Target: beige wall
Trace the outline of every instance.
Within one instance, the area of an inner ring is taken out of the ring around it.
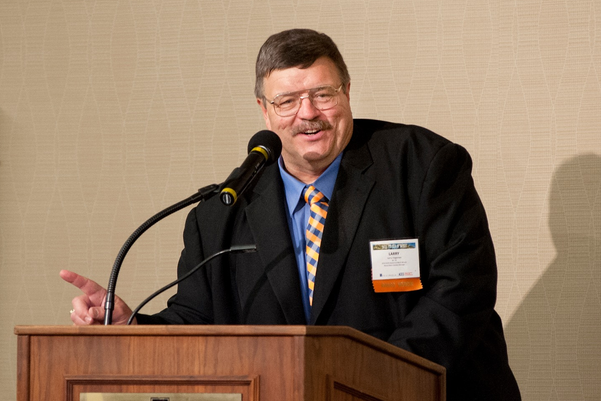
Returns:
[[[0,5],[0,322],[0,392],[5,400],[15,398],[16,343],[12,328],[18,324],[69,324],[70,300],[77,292],[58,278],[60,268],[73,269],[106,284],[116,253],[130,233],[149,216],[207,184],[222,181],[244,156],[248,138],[264,125],[253,97],[253,62],[259,46],[270,33],[292,27],[310,27],[329,33],[343,50],[352,76],[351,99],[355,115],[423,125],[467,147],[474,159],[474,177],[488,212],[497,250],[500,274],[498,308],[506,326],[511,362],[526,400],[597,400],[601,399],[601,21],[600,0],[424,0],[318,1],[214,0],[1,0]],[[174,277],[185,213],[179,213],[152,229],[134,246],[123,267],[117,292],[133,305]],[[160,309],[165,297],[147,306],[147,311]]]

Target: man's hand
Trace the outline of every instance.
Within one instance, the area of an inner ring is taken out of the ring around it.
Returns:
[[[72,284],[81,290],[83,294],[72,299],[73,311],[71,314],[71,319],[75,325],[85,325],[104,324],[105,311],[104,306],[107,290],[93,281],[76,273],[66,270],[61,270],[60,275],[62,279]],[[119,325],[126,324],[131,315],[132,311],[124,301],[115,295],[112,324]],[[132,324],[136,323],[135,318]]]

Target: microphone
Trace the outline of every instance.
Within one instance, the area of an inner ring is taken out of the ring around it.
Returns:
[[[249,253],[256,252],[256,244],[250,244],[248,245],[242,245],[232,246],[231,248],[220,251],[211,255],[199,263],[186,274],[156,291],[139,304],[133,311],[126,324],[130,326],[134,318],[143,306],[160,294],[191,276],[204,265],[213,259],[227,253]]]
[[[282,145],[278,136],[272,131],[264,130],[255,134],[249,142],[248,148],[249,154],[243,164],[232,172],[226,181],[220,185],[212,184],[202,188],[195,194],[173,205],[154,215],[140,226],[125,242],[115,260],[109,280],[105,302],[105,312],[104,325],[111,325],[114,306],[114,302],[117,279],[124,259],[134,242],[147,230],[159,221],[173,213],[197,202],[204,201],[221,192],[221,201],[227,205],[232,205],[253,180],[266,164],[271,164],[278,158],[281,152]],[[229,252],[236,252],[247,251],[233,247]]]
[[[281,153],[282,146],[281,141],[278,136],[274,132],[267,130],[263,130],[256,133],[250,140],[248,146],[248,155],[242,165],[234,170],[222,185],[220,196],[221,202],[227,206],[233,205],[242,194],[249,186],[265,165],[271,164],[277,160]]]

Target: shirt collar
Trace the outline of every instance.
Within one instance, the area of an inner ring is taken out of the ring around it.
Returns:
[[[282,157],[280,156],[278,163],[280,174],[283,180],[288,208],[290,214],[294,213],[299,204],[299,200],[302,198],[303,190],[308,185],[300,181],[286,171],[284,167],[284,163]],[[312,185],[313,185],[330,200],[331,200],[342,157],[342,152],[319,177]]]

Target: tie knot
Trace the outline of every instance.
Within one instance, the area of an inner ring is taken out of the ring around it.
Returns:
[[[306,202],[310,205],[321,202],[323,203],[327,203],[327,198],[318,190],[312,185],[310,185],[305,189],[304,194],[304,198]]]

